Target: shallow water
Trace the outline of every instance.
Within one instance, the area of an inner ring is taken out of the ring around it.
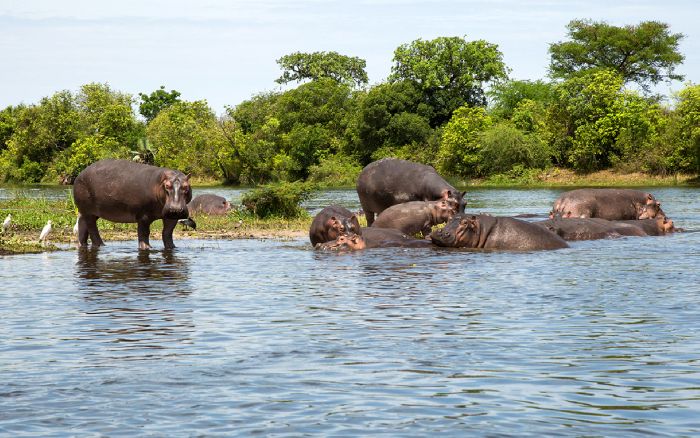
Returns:
[[[573,243],[570,249],[535,253],[475,252],[441,249],[379,249],[350,254],[314,252],[306,240],[179,240],[177,250],[136,251],[136,242],[110,242],[103,249],[0,257],[0,436],[262,435],[371,436],[526,436],[635,435],[690,436],[700,434],[700,262],[700,189],[653,189],[668,215],[689,231],[664,237],[628,238]],[[468,194],[469,211],[508,215],[547,212],[558,190],[473,190]],[[359,206],[352,191],[329,192],[306,206],[313,210],[334,201],[358,210]]]

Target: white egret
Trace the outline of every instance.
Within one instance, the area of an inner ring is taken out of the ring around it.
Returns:
[[[9,213],[3,222],[2,227],[2,232],[4,233],[10,226],[12,218],[10,213]]]
[[[43,228],[40,234],[39,241],[43,243],[41,244],[46,244],[48,240],[48,236],[52,229],[52,221],[49,219],[46,224]]]

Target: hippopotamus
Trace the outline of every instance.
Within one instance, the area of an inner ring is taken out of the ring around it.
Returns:
[[[310,227],[309,236],[312,245],[335,240],[341,235],[357,234],[361,236],[362,232],[357,216],[344,207],[337,205],[331,205],[321,210],[314,218]]]
[[[431,201],[443,199],[455,204],[457,212],[464,212],[465,204],[464,193],[460,192],[442,178],[433,167],[405,160],[390,158],[385,158],[368,164],[362,171],[357,179],[357,191],[362,208],[366,215],[368,227],[372,225],[377,214],[394,205],[411,201]]]
[[[420,232],[426,237],[430,234],[434,225],[445,223],[456,213],[456,205],[445,200],[437,201],[413,201],[394,205],[388,208],[379,214],[373,223],[371,227],[390,228],[396,229],[406,234],[413,235]]]
[[[598,218],[613,220],[631,220],[651,218],[665,215],[661,209],[661,205],[651,193],[628,189],[605,189],[578,189],[563,193],[555,202],[550,217],[559,216],[563,217]]]
[[[179,219],[187,219],[189,215],[187,204],[192,198],[189,176],[180,171],[143,164],[127,160],[100,160],[87,167],[75,179],[73,189],[74,200],[80,215],[78,222],[78,240],[80,246],[86,246],[89,235],[93,245],[98,246],[104,245],[99,233],[96,222],[99,217],[114,222],[138,224],[138,239],[139,249],[150,249],[149,236],[151,223],[159,218],[163,220],[162,240],[166,249],[175,248],[172,235]]]
[[[434,244],[445,247],[459,247],[498,250],[546,250],[567,248],[568,244],[559,236],[538,225],[510,217],[501,217],[485,215],[456,214],[443,228],[433,231],[430,236]]]
[[[640,229],[646,236],[659,236],[678,231],[682,231],[674,226],[674,222],[670,219],[664,216],[662,217],[657,217],[652,219],[632,220],[615,221],[614,223]]]
[[[210,215],[225,215],[231,208],[231,204],[223,197],[213,194],[201,194],[194,197],[187,205],[190,216],[197,213],[204,213]]]
[[[424,239],[416,239],[396,229],[381,228],[372,226],[374,227],[362,227],[362,235],[354,234],[342,235],[332,241],[316,244],[315,248],[321,250],[330,250],[334,251],[347,250],[359,250],[369,248],[404,247],[405,248],[419,248],[432,247],[432,243]]]
[[[644,236],[646,235],[640,228],[630,225],[598,218],[567,218],[555,217],[557,218],[534,222],[533,224],[540,226],[556,234],[566,241],[593,240],[626,236]]]

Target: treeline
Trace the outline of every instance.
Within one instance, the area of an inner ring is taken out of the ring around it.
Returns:
[[[393,156],[430,164],[446,175],[465,179],[501,174],[517,177],[553,166],[588,172],[610,168],[659,174],[700,172],[700,85],[688,84],[668,101],[650,91],[659,82],[684,79],[674,71],[684,60],[677,47],[683,35],[670,33],[667,25],[656,21],[621,27],[577,19],[568,24],[568,40],[550,45],[550,76],[546,80],[528,81],[510,80],[498,46],[487,41],[450,37],[413,41],[395,49],[391,74],[384,82],[369,86],[364,60],[332,52],[294,53],[278,59],[282,74],[277,83],[301,83],[289,91],[261,93],[216,115],[205,101],[184,102],[177,91],[161,89],[134,97],[98,83],[84,85],[78,92],[61,91],[33,105],[10,106],[0,112],[0,179],[17,182],[70,182],[85,166],[104,157],[125,158],[179,169],[199,177],[239,184],[258,184],[275,181],[311,180],[334,185],[352,185],[361,167],[378,158]]]

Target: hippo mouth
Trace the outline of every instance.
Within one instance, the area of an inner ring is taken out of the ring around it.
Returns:
[[[430,238],[433,244],[444,247],[449,247],[454,246],[455,238],[450,233],[446,233],[442,230],[436,230],[430,234]]]

